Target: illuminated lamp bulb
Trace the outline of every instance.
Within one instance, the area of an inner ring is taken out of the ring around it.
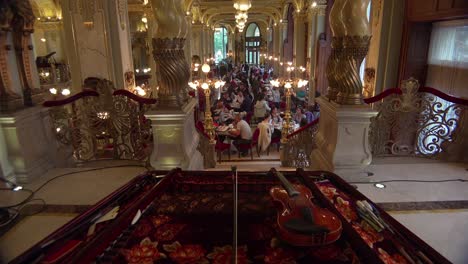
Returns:
[[[316,7],[317,6],[317,2],[315,0],[312,4],[312,7]]]
[[[204,83],[201,85],[202,89],[206,90],[210,88],[209,87],[208,83]]]
[[[209,65],[208,64],[204,64],[202,67],[202,72],[206,73],[205,74],[211,71],[209,70],[211,69]],[[209,61],[209,59],[206,60]]]
[[[283,86],[287,89],[288,89],[292,88],[292,84],[290,82],[286,82],[285,86]]]
[[[56,95],[58,91],[57,90],[56,88],[50,88],[49,91],[50,93]]]
[[[63,89],[61,93],[63,94],[61,95],[67,96],[71,94],[71,92],[68,88],[64,88],[66,89]]]

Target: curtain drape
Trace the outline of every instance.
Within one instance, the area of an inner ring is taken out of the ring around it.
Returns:
[[[468,98],[468,20],[460,20],[456,21],[434,23],[432,31],[429,51],[428,56],[428,69],[426,81],[426,86],[432,87],[454,96]]]

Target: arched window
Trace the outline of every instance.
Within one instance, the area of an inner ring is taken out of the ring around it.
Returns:
[[[228,39],[227,29],[224,27],[217,27],[219,28],[215,28],[214,37],[214,49],[216,62],[218,62],[225,58],[226,58]]]
[[[246,59],[246,63],[253,64],[259,64],[259,54],[261,43],[261,37],[260,30],[257,24],[255,23],[251,23],[247,28],[245,37]]]

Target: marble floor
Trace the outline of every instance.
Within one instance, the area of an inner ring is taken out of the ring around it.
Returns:
[[[468,180],[468,164],[441,163],[416,160],[403,162],[387,160],[377,161],[367,169],[374,175],[367,177],[366,181],[354,183],[361,192],[384,208],[399,221],[454,263],[468,263],[468,227],[468,182],[439,182],[435,183],[421,182],[385,182],[386,188],[379,189],[368,183],[392,180],[444,180],[461,179]],[[13,258],[92,205],[124,184],[137,175],[145,171],[144,167],[130,167],[106,168],[62,168],[52,169],[39,179],[23,187],[33,190],[40,188],[35,197],[43,199],[48,205],[46,210],[32,216],[21,217],[14,227],[0,234],[0,263],[6,263]],[[274,152],[266,159],[258,159],[242,158],[242,161],[226,161],[219,164],[216,170],[229,170],[233,164],[241,170],[253,171],[267,170],[272,167],[280,168],[278,152]],[[16,203],[24,199],[24,193],[0,192],[0,205],[3,206]],[[57,176],[67,174],[53,180],[41,187],[45,183]],[[34,207],[40,208],[40,203]]]

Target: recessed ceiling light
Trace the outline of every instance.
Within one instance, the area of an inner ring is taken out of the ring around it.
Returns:
[[[383,189],[387,186],[381,183],[375,183],[374,185],[376,188]]]

